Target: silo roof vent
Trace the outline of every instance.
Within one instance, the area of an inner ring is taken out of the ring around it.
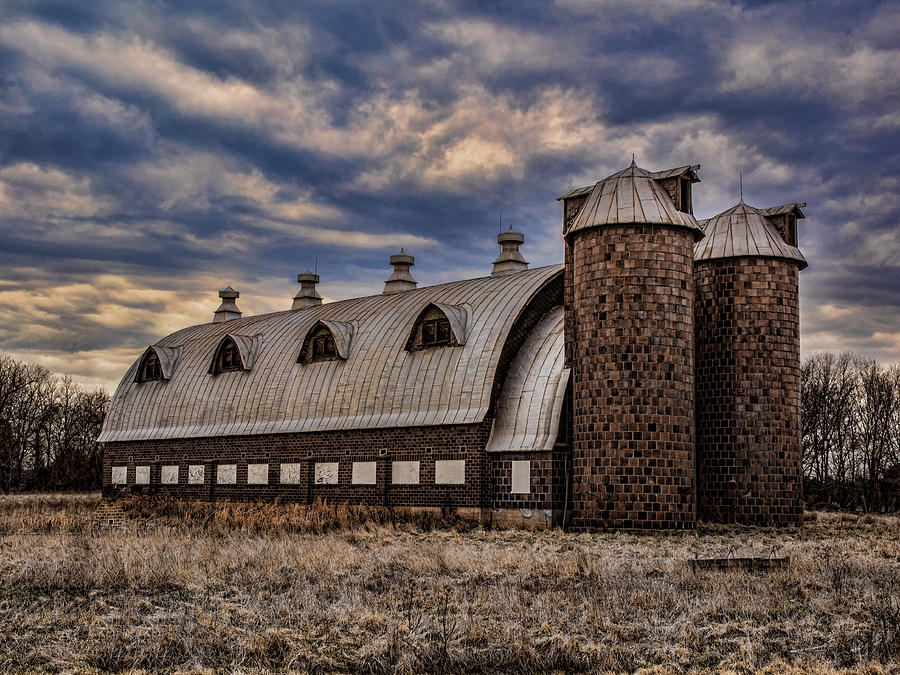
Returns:
[[[322,299],[316,290],[316,286],[320,280],[319,275],[308,269],[303,273],[297,275],[297,280],[301,287],[295,296],[294,296],[291,309],[294,310],[317,306],[322,304]]]
[[[414,257],[409,255],[401,248],[400,254],[390,256],[390,264],[394,267],[394,271],[386,282],[383,293],[387,295],[400,293],[416,289],[417,283],[411,275],[409,269],[414,263]]]
[[[504,276],[528,269],[528,263],[520,253],[519,248],[524,242],[524,235],[513,230],[511,225],[506,232],[502,232],[498,235],[497,240],[502,250],[493,264],[491,276]]]
[[[239,293],[229,285],[226,288],[219,291],[218,295],[222,302],[218,308],[214,313],[213,323],[219,323],[240,318],[242,314],[234,301],[239,297]]]

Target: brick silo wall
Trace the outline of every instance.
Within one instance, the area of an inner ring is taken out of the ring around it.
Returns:
[[[732,258],[697,262],[695,270],[696,298],[698,500],[701,518],[762,524],[800,523],[802,516],[802,478],[800,436],[800,380],[798,282],[798,264],[787,260],[756,258]]]
[[[694,367],[693,316],[694,312],[693,235],[687,229],[632,224],[596,228],[572,234],[574,334],[573,394],[574,410],[572,526],[579,528],[679,529],[695,527],[696,517],[694,433]]]

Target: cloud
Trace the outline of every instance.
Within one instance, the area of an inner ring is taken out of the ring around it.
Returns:
[[[11,319],[0,327],[0,347],[90,382],[112,382],[149,342],[184,325],[209,320],[225,283],[238,286],[245,314],[287,308],[295,291],[294,274],[319,262],[322,296],[338,299],[379,292],[390,270],[386,258],[402,246],[417,256],[413,274],[424,285],[488,273],[495,252],[496,213],[527,235],[523,253],[536,266],[562,260],[558,195],[571,186],[588,184],[626,166],[632,155],[649,170],[700,162],[702,182],[695,186],[695,214],[706,218],[736,203],[741,172],[746,200],[757,207],[806,200],[808,219],[800,223],[801,245],[811,265],[801,276],[804,350],[852,348],[883,359],[896,359],[900,326],[898,144],[897,30],[900,12],[892,3],[867,0],[847,9],[835,2],[816,9],[799,2],[739,4],[700,0],[636,3],[625,0],[582,0],[498,5],[452,1],[349,6],[315,2],[251,8],[227,0],[212,7],[136,4],[88,5],[63,15],[25,4],[9,8],[0,30],[0,310]]]
[[[811,33],[765,29],[749,31],[728,46],[721,64],[723,86],[726,91],[745,92],[753,90],[790,96],[828,95],[845,107],[858,108],[896,94],[886,85],[900,68],[900,48],[883,48],[871,45],[835,30],[824,35],[816,30]]]

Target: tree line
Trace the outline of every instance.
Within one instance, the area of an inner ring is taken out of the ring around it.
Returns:
[[[900,507],[900,365],[885,367],[873,360],[862,359],[851,353],[822,353],[806,359],[801,367],[802,389],[801,422],[805,497],[808,505],[895,511]]]
[[[102,482],[102,451],[96,440],[109,406],[110,395],[103,389],[87,390],[66,377],[56,376],[43,367],[18,361],[0,351],[0,493],[25,490],[77,490],[96,489]]]

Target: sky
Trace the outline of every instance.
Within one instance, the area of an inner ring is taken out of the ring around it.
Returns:
[[[694,215],[705,219],[737,203],[742,174],[744,200],[757,208],[806,201],[799,237],[810,267],[801,273],[801,353],[850,350],[886,362],[900,362],[900,2],[729,2],[708,0],[402,1],[148,2],[0,0],[0,350],[92,386],[112,388],[147,345],[182,327],[210,321],[226,283],[238,289],[244,315],[289,309],[298,273],[317,265],[325,301],[379,293],[391,271],[387,259],[402,247],[417,260],[412,272],[420,286],[486,275],[496,254],[499,220],[526,234],[522,252],[533,267],[562,262],[560,193],[592,183],[636,161],[648,171],[699,163],[702,181],[694,186]]]

